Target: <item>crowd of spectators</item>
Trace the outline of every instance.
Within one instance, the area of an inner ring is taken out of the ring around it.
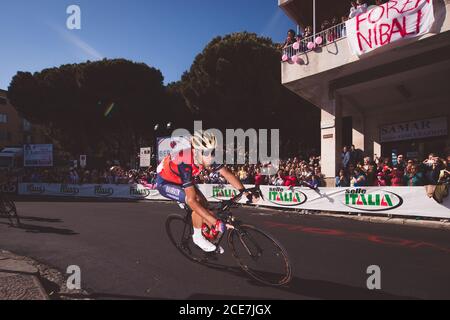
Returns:
[[[371,158],[363,155],[362,151],[357,149],[353,146],[349,147],[345,146],[342,151],[342,165],[335,179],[337,187],[390,186],[413,186],[436,185],[443,182],[450,183],[450,154],[444,159],[432,153],[423,162],[416,159],[406,159],[403,154],[399,154],[396,159],[381,157]],[[61,168],[25,168],[0,171],[0,180],[12,183],[22,182],[27,183],[54,183],[77,184],[126,184],[139,183],[153,188],[155,183],[156,171],[154,167],[135,169],[124,168],[119,166],[113,166],[105,169]],[[307,186],[314,189],[325,186],[325,178],[321,171],[320,156],[313,155],[303,158],[299,156],[280,161],[276,170],[269,164],[262,164],[228,165],[229,169],[245,184],[267,185],[292,187],[297,186]],[[203,171],[195,179],[198,184],[226,184],[225,179],[217,172]]]
[[[119,166],[102,169],[88,169],[69,167],[71,168],[24,168],[12,170],[3,170],[0,174],[2,174],[8,182],[39,183],[52,183],[75,184],[129,184],[134,183],[153,184],[156,175],[155,171],[152,167],[144,169],[126,169]]]
[[[342,152],[342,167],[339,171],[336,177],[336,186],[341,187],[382,186],[415,186],[436,185],[443,182],[449,183],[450,159],[450,154],[444,159],[432,153],[423,161],[416,159],[406,159],[403,154],[399,154],[396,159],[377,157],[373,159],[369,157],[363,157],[362,152],[358,152],[353,146],[349,148],[345,146]]]
[[[320,157],[316,156],[310,156],[306,161],[299,157],[295,157],[280,161],[276,170],[273,174],[268,174],[268,169],[271,164],[252,164],[228,166],[231,171],[245,184],[285,186],[291,187],[304,185],[315,188],[325,185],[324,180],[324,176],[321,172],[320,161]],[[205,170],[196,178],[198,183],[202,183],[221,184],[226,182],[216,171],[211,173]]]
[[[346,36],[345,22],[349,19],[353,18],[360,14],[364,13],[368,10],[370,10],[372,6],[379,6],[389,1],[385,0],[357,0],[355,1],[350,1],[350,7],[348,15],[336,15],[325,20],[320,23],[320,28],[317,32],[316,36],[321,36],[322,40],[321,45],[325,45],[336,40]],[[284,51],[295,43],[299,41],[299,52],[304,52],[308,50],[307,43],[316,41],[313,38],[313,27],[309,25],[303,29],[303,32],[298,34],[292,29],[288,31],[286,40],[281,47]]]
[[[101,169],[87,169],[71,167],[69,168],[24,168],[12,170],[1,171],[0,173],[9,183],[52,183],[75,184],[126,184],[139,183],[151,187],[155,185],[156,172],[155,168],[151,167],[143,169],[129,169],[118,166]],[[273,168],[270,175],[267,173],[271,164],[261,164],[229,165],[228,168],[245,184],[269,185],[282,186],[293,186],[308,185],[312,187],[317,187],[324,186],[324,177],[321,172],[320,163],[320,157],[312,156],[305,160],[298,157],[294,157],[280,162],[275,172]],[[225,179],[217,172],[210,172],[204,169],[199,175],[195,177],[196,183],[205,184],[222,184],[226,183]]]

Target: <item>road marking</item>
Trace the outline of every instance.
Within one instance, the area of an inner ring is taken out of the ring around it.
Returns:
[[[279,228],[295,232],[300,232],[312,234],[316,234],[339,237],[350,239],[365,240],[373,243],[396,246],[414,249],[423,248],[427,247],[448,253],[450,253],[450,248],[427,242],[397,238],[363,233],[349,232],[341,230],[324,228],[310,227],[297,224],[289,224],[270,221],[264,221],[265,225],[270,228]]]

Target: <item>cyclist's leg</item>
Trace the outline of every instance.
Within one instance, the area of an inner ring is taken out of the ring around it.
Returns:
[[[205,219],[194,211],[193,211],[192,215],[192,219],[194,227],[199,228],[203,227],[202,226],[204,222],[205,223],[210,227],[211,227],[215,224],[212,224]],[[214,214],[209,208],[208,202],[206,198],[201,191],[197,188],[196,189],[196,198],[197,200],[202,206],[203,207],[208,210],[209,214],[215,218]]]
[[[212,234],[207,235],[207,234],[202,232],[203,225],[204,223],[210,227],[211,229],[215,229],[216,223],[212,223],[214,224],[208,223],[207,219],[206,219],[198,214],[194,210],[192,213],[192,219],[194,230],[194,234],[193,239],[196,244],[205,251],[214,251],[217,249],[220,254],[224,254],[224,250],[221,246],[215,247],[217,246],[209,242],[214,239]],[[201,204],[201,206],[205,208],[214,219],[212,220],[216,221],[215,215],[209,208],[208,202],[206,198],[200,190],[196,187],[196,197],[197,201]],[[202,235],[200,240],[199,235]],[[195,235],[197,232],[197,236]]]

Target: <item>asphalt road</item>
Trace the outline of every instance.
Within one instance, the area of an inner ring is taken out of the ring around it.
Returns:
[[[0,248],[31,257],[65,272],[69,265],[77,265],[81,268],[82,286],[91,293],[91,297],[104,299],[450,299],[450,231],[407,226],[370,223],[341,218],[314,216],[292,216],[276,211],[249,209],[238,209],[234,211],[236,216],[269,232],[282,243],[287,250],[293,265],[294,280],[286,287],[274,288],[261,285],[248,278],[236,265],[230,256],[229,249],[218,262],[223,268],[209,268],[187,261],[169,242],[164,225],[167,215],[173,213],[184,213],[174,204],[137,202],[133,203],[75,202],[16,202],[24,226],[19,229],[9,227],[6,220],[0,218]],[[367,289],[367,267],[375,264],[381,268],[381,290],[371,291]]]

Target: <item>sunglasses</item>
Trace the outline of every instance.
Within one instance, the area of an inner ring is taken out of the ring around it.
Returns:
[[[207,157],[212,156],[210,157],[215,157],[215,149],[207,149],[209,150],[204,150],[202,153],[203,156]]]

